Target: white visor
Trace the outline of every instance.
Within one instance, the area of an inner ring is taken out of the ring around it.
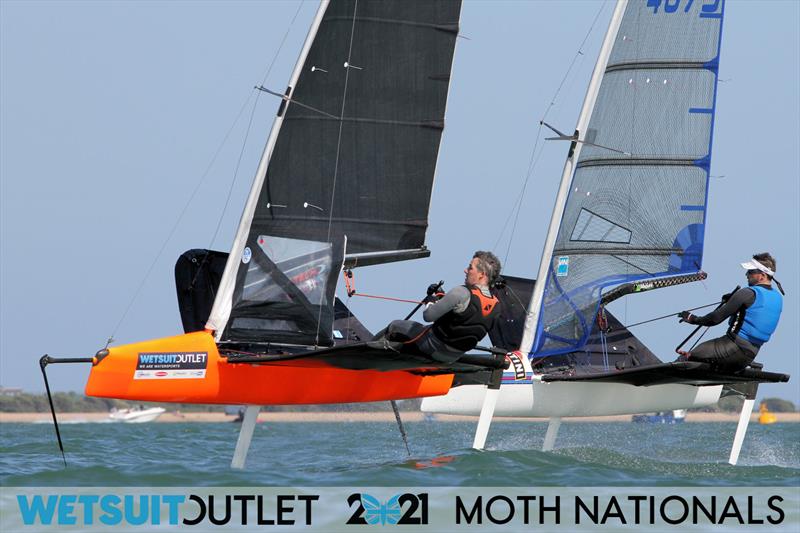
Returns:
[[[756,260],[752,259],[746,262],[741,263],[742,268],[749,270],[758,270],[770,276],[774,276],[775,272],[770,269]]]

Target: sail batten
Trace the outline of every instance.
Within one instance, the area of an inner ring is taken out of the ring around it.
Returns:
[[[599,326],[598,314],[605,291],[628,282],[691,274],[701,271],[722,20],[723,0],[708,5],[695,2],[665,4],[635,0],[620,0],[610,25],[577,129],[580,141],[566,166],[562,184],[563,200],[558,203],[551,226],[556,225],[542,257],[540,296],[532,301],[527,350],[535,357],[580,352]]]
[[[338,117],[319,111],[320,115],[294,116],[287,119],[287,122],[310,120],[308,121],[333,121],[337,123],[344,122],[398,126],[403,126],[419,128],[431,128],[440,130],[444,129],[444,122],[440,120],[407,121],[399,120],[390,120],[362,117]],[[300,102],[294,101],[296,103],[303,105]]]
[[[457,23],[443,24],[438,24],[421,21],[393,19],[385,18],[361,16],[351,17],[353,16],[331,16],[326,20],[333,21],[344,21],[351,22],[355,19],[356,23],[366,22],[370,22],[386,24],[401,25],[406,25],[424,28],[430,28],[457,34],[459,28]]]
[[[607,255],[644,256],[681,254],[685,253],[682,248],[665,248],[661,249],[643,248],[594,248],[590,249],[586,248],[574,248],[562,247],[554,250],[554,253],[570,253],[576,255]],[[587,242],[602,243],[603,241],[583,241]]]

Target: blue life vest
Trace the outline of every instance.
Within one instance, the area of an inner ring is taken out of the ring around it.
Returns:
[[[738,333],[739,336],[757,346],[767,342],[777,326],[782,310],[783,298],[779,291],[766,288],[762,286],[755,285],[750,287],[755,293],[755,300],[751,306],[747,308],[742,326]]]

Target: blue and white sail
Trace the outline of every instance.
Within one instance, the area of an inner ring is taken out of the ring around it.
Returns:
[[[604,290],[624,283],[697,272],[701,270],[724,4],[724,0],[621,0],[617,5],[591,81],[568,156],[537,279],[541,280],[533,294],[521,350],[536,357],[581,351],[592,333]]]

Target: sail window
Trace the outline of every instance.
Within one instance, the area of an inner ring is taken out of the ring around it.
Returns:
[[[242,294],[242,301],[264,302],[269,301],[274,302],[292,300],[293,287],[304,295],[313,305],[326,305],[325,284],[324,280],[329,271],[332,256],[330,243],[260,235],[257,240],[258,247],[283,276],[276,275],[272,268],[265,268],[261,262],[250,262],[243,287]],[[285,282],[281,282],[284,278],[292,283],[288,287]]]
[[[572,241],[604,242],[623,243],[630,243],[631,239],[631,231],[587,209],[582,208],[572,232],[570,239]]]
[[[234,303],[225,340],[235,339],[248,341],[327,345],[333,344],[332,330],[334,317],[333,306],[337,274],[341,267],[344,253],[344,244],[274,236],[261,234],[249,241],[250,259],[239,273],[244,275],[240,287],[234,294]]]

